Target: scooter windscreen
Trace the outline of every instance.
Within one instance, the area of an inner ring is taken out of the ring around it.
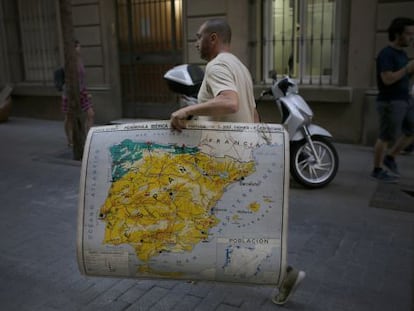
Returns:
[[[199,66],[192,64],[185,64],[176,66],[169,70],[165,73],[164,78],[167,82],[169,87],[172,92],[189,96],[193,96],[197,95],[204,77],[204,72]]]

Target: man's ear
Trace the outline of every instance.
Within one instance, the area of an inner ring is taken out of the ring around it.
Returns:
[[[213,42],[217,41],[218,38],[217,33],[214,32],[210,34],[210,40]]]

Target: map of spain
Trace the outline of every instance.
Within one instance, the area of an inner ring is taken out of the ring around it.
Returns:
[[[286,144],[287,134],[282,126],[274,124],[253,124],[188,121],[187,128],[180,132],[172,131],[168,120],[92,127],[88,134],[82,164],[79,193],[77,256],[80,271],[86,275],[102,276],[220,281],[276,285],[280,280],[285,264],[286,249],[288,173]]]
[[[148,261],[151,257],[156,256],[163,252],[178,252],[191,251],[195,245],[208,238],[209,232],[219,221],[212,211],[217,201],[222,195],[227,186],[235,182],[239,182],[254,172],[255,168],[255,161],[243,162],[227,157],[219,158],[204,154],[195,147],[160,145],[149,143],[136,143],[127,140],[111,148],[113,181],[108,197],[100,211],[100,219],[106,223],[104,243],[117,245],[126,243],[134,248],[138,257],[143,261]]]

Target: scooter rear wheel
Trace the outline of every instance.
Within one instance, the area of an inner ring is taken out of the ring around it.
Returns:
[[[295,181],[308,188],[319,188],[323,187],[332,181],[336,175],[338,169],[339,163],[337,152],[330,140],[321,136],[313,136],[312,138],[315,149],[320,162],[318,162],[310,146],[306,140],[297,141],[291,143],[290,158],[290,172]]]

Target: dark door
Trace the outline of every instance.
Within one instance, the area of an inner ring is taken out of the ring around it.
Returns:
[[[164,73],[173,66],[182,62],[182,0],[117,0],[117,24],[119,43],[120,67],[124,117],[141,118],[162,118],[169,115],[171,109],[175,109],[176,96],[169,90],[163,78]]]

